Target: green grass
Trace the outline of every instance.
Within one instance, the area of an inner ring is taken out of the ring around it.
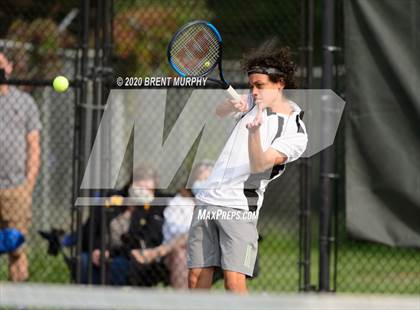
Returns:
[[[30,263],[29,268],[30,276],[28,280],[30,282],[53,283],[70,283],[70,278],[69,271],[61,255],[55,257],[47,254],[46,250],[42,245],[41,247],[37,246],[38,247],[34,247],[28,251],[29,255],[29,261]],[[7,262],[7,256],[3,254],[0,258],[0,281],[5,281],[8,279]]]
[[[420,251],[412,249],[396,249],[373,243],[348,241],[339,248],[337,271],[337,292],[345,293],[390,294],[420,294]],[[248,286],[251,291],[282,292],[298,292],[298,240],[287,235],[270,233],[266,235],[260,246],[260,275],[255,279],[248,282]],[[316,239],[313,246],[311,256],[311,284],[317,287],[318,271],[318,257],[319,253],[316,247]],[[214,288],[218,289],[223,288],[223,284],[220,280]]]
[[[373,243],[349,241],[340,246],[338,261],[338,292],[349,293],[420,294],[420,251],[412,249],[396,249]],[[264,235],[264,239],[260,245],[260,273],[257,278],[248,281],[248,286],[251,291],[258,292],[298,292],[298,240],[289,234],[271,232]],[[54,257],[47,255],[45,247],[41,246],[33,246],[30,252],[30,282],[69,283],[69,271],[61,256]],[[316,285],[318,274],[318,253],[315,239],[313,243],[311,261],[311,284]],[[7,257],[3,255],[0,259],[0,281],[7,281]],[[214,286],[214,290],[223,289],[223,281],[218,281]]]
[[[379,293],[420,294],[420,251],[413,249],[396,249],[383,245],[364,242],[357,242],[353,241],[347,243],[340,248],[338,263],[338,290],[348,292],[356,293],[360,292]]]

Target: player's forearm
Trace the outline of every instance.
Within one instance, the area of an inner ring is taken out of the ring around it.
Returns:
[[[216,115],[220,117],[224,117],[234,112],[234,110],[230,102],[229,101],[225,101],[225,102],[219,104],[216,108]]]
[[[273,163],[268,160],[267,159],[262,149],[261,145],[259,129],[249,133],[248,140],[248,147],[250,163],[251,173],[260,173],[273,166]]]

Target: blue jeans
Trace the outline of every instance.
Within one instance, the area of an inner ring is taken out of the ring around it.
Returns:
[[[111,259],[111,262],[107,266],[107,279],[106,283],[113,285],[128,285],[127,279],[130,267],[130,261],[126,258],[122,256],[118,256]],[[88,284],[88,263],[89,255],[86,251],[81,254],[81,284]],[[93,265],[92,268],[92,284],[100,284],[100,267]]]
[[[88,284],[88,269],[89,253],[85,252],[81,252],[81,283],[84,284]],[[94,265],[92,267],[92,284],[100,284],[100,269],[98,266]]]
[[[130,268],[130,261],[126,258],[123,256],[118,256],[113,258],[109,267],[109,281],[111,285],[127,285],[128,283],[128,275]]]

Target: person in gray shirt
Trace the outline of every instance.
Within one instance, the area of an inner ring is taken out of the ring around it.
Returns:
[[[41,153],[40,142],[40,135],[41,125],[38,108],[33,98],[28,94],[6,84],[0,84],[0,228],[16,228],[27,237],[31,220],[32,194],[40,166],[40,157]],[[9,277],[11,281],[19,282],[27,280],[29,275],[27,258],[25,247],[21,246],[16,251],[9,253]],[[0,67],[6,78],[10,76],[13,67],[4,54],[0,52]]]

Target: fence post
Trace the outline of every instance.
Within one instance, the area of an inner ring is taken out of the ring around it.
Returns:
[[[310,275],[311,265],[311,217],[310,213],[311,203],[311,160],[302,157],[300,167],[300,200],[299,223],[299,289],[301,291],[311,291],[311,279]],[[301,69],[303,88],[312,89],[313,51],[314,13],[314,0],[302,0],[301,3],[302,12],[301,19],[302,26],[301,31],[301,45],[300,49],[301,65]]]
[[[335,147],[333,145],[321,153],[321,169],[320,173],[321,193],[321,199],[319,219],[319,291],[330,291],[330,246],[331,214],[333,201],[334,185],[332,179],[336,178],[335,167]],[[322,37],[323,55],[321,88],[326,89],[333,89],[333,73],[334,57],[333,52],[335,51],[334,42],[334,0],[324,0],[322,12]]]

